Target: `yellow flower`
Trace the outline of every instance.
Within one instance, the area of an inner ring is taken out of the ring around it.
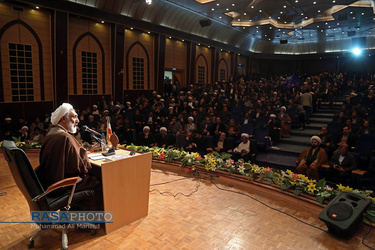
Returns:
[[[341,183],[338,185],[337,186],[338,191],[340,191],[340,192],[345,190],[345,188]]]
[[[286,173],[289,175],[293,175],[294,174],[291,170],[287,169],[289,170],[286,170]]]
[[[353,191],[353,188],[351,188],[348,186],[347,185],[344,189],[344,191]]]
[[[211,168],[209,164],[207,164],[206,163],[205,168],[207,171],[211,169],[209,168]]]
[[[310,182],[307,188],[308,188],[308,191],[312,193],[313,193],[316,189],[317,191],[316,186],[314,183]]]
[[[293,180],[291,181],[290,182],[291,185],[296,185],[298,183],[294,180]]]

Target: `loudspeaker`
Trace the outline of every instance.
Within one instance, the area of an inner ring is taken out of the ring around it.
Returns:
[[[288,40],[286,39],[280,39],[280,44],[287,44],[288,42]]]
[[[340,237],[347,237],[352,235],[356,232],[363,221],[363,213],[371,203],[371,200],[363,196],[351,192],[343,191],[334,198],[322,211],[319,215],[319,219],[324,222],[325,222],[330,232]]]
[[[204,20],[200,20],[199,22],[201,26],[201,27],[205,27],[210,26],[212,22],[211,21],[210,19],[202,19]]]

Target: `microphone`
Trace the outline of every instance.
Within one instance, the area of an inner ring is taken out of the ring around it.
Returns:
[[[101,134],[96,131],[91,129],[85,125],[83,125],[82,128],[83,130],[88,132],[94,135],[99,137],[100,138],[101,138]]]

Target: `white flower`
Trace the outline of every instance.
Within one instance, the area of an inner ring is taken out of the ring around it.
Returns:
[[[238,171],[243,174],[244,173],[245,167],[241,165],[238,167]]]

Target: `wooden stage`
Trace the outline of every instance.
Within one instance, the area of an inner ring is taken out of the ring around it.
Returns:
[[[280,210],[321,229],[326,230],[326,225],[317,218],[322,208],[297,199],[291,196],[281,195],[276,191],[232,181],[203,174],[198,175],[203,179],[191,178],[185,169],[168,167],[158,164],[153,164],[151,175],[150,195],[148,216],[106,235],[103,229],[99,229],[97,235],[91,237],[88,231],[79,229],[72,229],[68,230],[69,249],[367,249],[362,243],[362,239],[369,230],[369,226],[363,225],[357,233],[349,239],[338,239],[323,231],[305,224],[291,217],[276,211],[248,197],[234,193],[220,190],[213,184],[211,180],[221,188],[245,193],[272,207]],[[30,221],[29,209],[26,201],[14,183],[6,162],[1,153],[0,158],[0,222],[25,221]],[[0,249],[25,249],[29,236],[38,230],[32,224],[20,223],[0,223]],[[50,231],[35,239],[35,249],[59,249],[61,245],[61,233]],[[375,248],[375,228],[366,239],[366,243]],[[29,153],[29,157],[34,167],[38,165],[38,153]],[[164,192],[191,194],[187,197],[180,195],[174,197],[168,193],[162,195],[157,191]]]

